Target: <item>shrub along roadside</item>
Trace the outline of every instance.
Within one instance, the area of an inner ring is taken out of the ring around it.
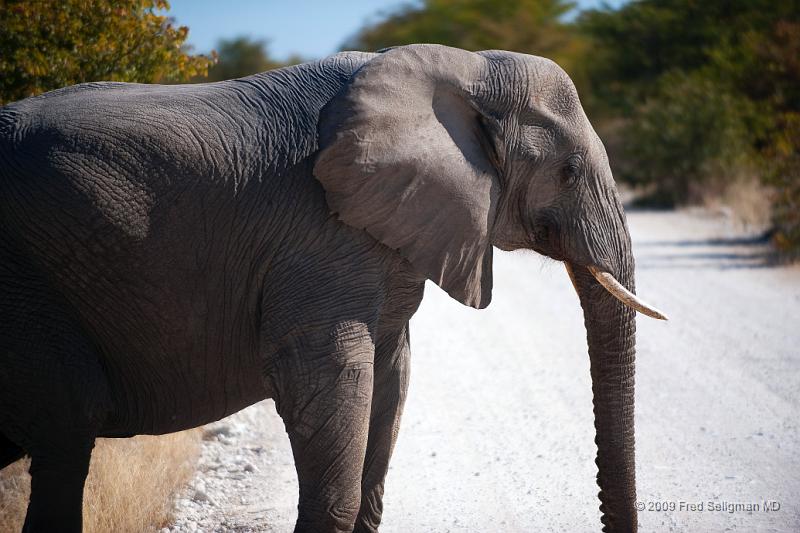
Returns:
[[[745,180],[756,181],[768,187],[760,193],[771,190],[772,217],[776,245],[790,256],[800,256],[800,178],[798,174],[800,150],[800,0],[753,0],[746,2],[696,2],[692,0],[643,0],[623,5],[619,10],[605,9],[585,11],[576,23],[591,44],[592,59],[583,63],[589,113],[601,132],[613,123],[618,133],[613,137],[615,171],[624,181],[651,186],[661,204],[678,205],[721,194]]]
[[[753,148],[751,117],[754,113],[750,101],[721,87],[706,76],[674,72],[662,76],[654,93],[637,108],[625,131],[622,152],[624,165],[618,173],[620,178],[634,184],[654,184],[663,204],[673,205],[699,201],[707,189],[719,189],[724,185],[718,182],[756,164],[757,155]]]

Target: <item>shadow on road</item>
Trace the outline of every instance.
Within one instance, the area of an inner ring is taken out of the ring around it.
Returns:
[[[656,247],[660,246],[667,247],[694,247],[717,246],[745,246],[754,245],[767,246],[772,235],[772,230],[759,235],[746,237],[719,238],[705,239],[661,240],[646,241],[637,243],[637,247]]]
[[[637,267],[647,269],[711,269],[724,270],[748,268],[770,268],[779,264],[779,258],[769,243],[771,236],[770,231],[759,235],[725,238],[693,239],[663,240],[651,240],[634,243],[637,250]]]

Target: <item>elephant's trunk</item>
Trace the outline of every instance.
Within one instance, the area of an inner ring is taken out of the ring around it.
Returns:
[[[635,311],[618,300],[599,283],[586,267],[573,267],[574,280],[584,313],[591,367],[596,435],[599,495],[604,532],[636,532],[637,528],[634,445]],[[617,280],[630,291],[634,292],[633,261],[628,248],[615,272]]]

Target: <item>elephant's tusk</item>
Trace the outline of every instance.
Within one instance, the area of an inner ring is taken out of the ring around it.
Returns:
[[[622,303],[646,315],[657,319],[668,320],[667,316],[652,306],[645,303],[623,286],[609,273],[592,266],[586,266],[589,271],[604,288]],[[568,271],[572,277],[569,266]]]

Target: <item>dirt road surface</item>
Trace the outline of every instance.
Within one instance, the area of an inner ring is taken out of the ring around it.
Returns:
[[[712,532],[800,532],[800,268],[767,266],[768,248],[722,219],[703,212],[631,212],[629,218],[636,256],[638,293],[670,315],[669,323],[638,317],[636,434],[639,517],[641,531]],[[483,312],[464,308],[431,283],[412,325],[412,370],[410,392],[386,488],[383,533],[460,532],[600,531],[588,355],[578,300],[561,265],[529,253],[495,253],[493,304]],[[203,456],[196,478],[177,503],[178,517],[172,531],[291,531],[296,514],[297,484],[287,437],[271,402],[264,402],[206,428]]]

